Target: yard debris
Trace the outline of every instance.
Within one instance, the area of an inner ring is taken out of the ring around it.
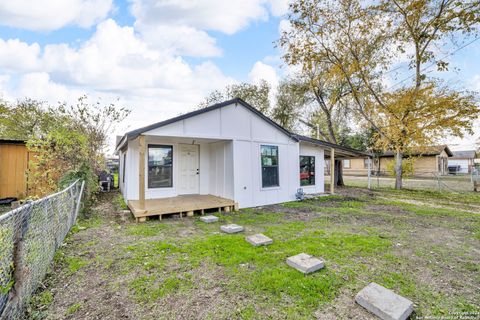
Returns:
[[[323,268],[324,266],[324,261],[304,253],[300,253],[300,254],[287,258],[286,263],[290,266],[305,274],[311,273]]]
[[[219,219],[218,217],[211,215],[206,215],[208,216],[204,216],[200,217],[200,219],[202,222],[209,223],[217,222]]]
[[[235,224],[227,224],[229,225],[224,225],[220,227],[221,231],[231,234],[234,233],[242,232],[244,229],[243,227]]]
[[[245,237],[246,241],[256,247],[259,246],[265,246],[273,243],[273,240],[270,238],[262,234],[254,234],[256,235],[252,235]]]
[[[358,293],[355,298],[355,301],[360,305],[383,320],[404,320],[408,318],[413,311],[413,302],[403,297],[384,287],[372,282]]]

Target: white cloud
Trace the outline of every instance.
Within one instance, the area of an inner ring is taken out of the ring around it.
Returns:
[[[216,45],[216,41],[213,37],[209,36],[207,32],[188,26],[154,25],[137,23],[136,22],[135,27],[139,32],[145,42],[149,44],[150,47],[164,51],[168,51],[172,54],[200,57],[206,57],[219,56],[222,54],[222,50]]]
[[[286,19],[282,19],[279,24],[278,30],[280,35],[284,32],[288,32],[292,30],[292,27],[290,21]]]
[[[274,16],[281,16],[285,15],[288,11],[290,2],[292,1],[288,0],[270,0],[270,5],[271,11]]]
[[[253,66],[249,74],[250,81],[253,83],[257,83],[261,81],[261,80],[265,80],[270,86],[270,90],[269,97],[271,104],[273,104],[278,90],[279,78],[276,69],[273,67],[258,60]]]
[[[258,83],[259,81],[264,80],[273,88],[277,86],[279,81],[275,68],[260,61],[257,61],[252,68],[249,74],[249,76],[250,80],[254,83]]]
[[[167,89],[186,88],[210,88],[214,84],[224,81],[230,81],[216,66],[209,62],[202,63],[193,68],[170,48],[160,49],[151,48],[145,41],[137,35],[132,27],[121,27],[114,21],[110,19],[99,24],[96,31],[89,40],[85,42],[77,49],[65,44],[46,45],[42,51],[38,44],[29,45],[18,40],[0,41],[0,66],[13,72],[27,73],[36,72],[46,72],[53,81],[78,86],[92,87],[98,90],[121,92],[133,92],[137,90],[163,88]]]
[[[477,74],[469,81],[468,85],[469,89],[473,90],[477,92],[480,92],[480,75],[478,74]]]
[[[268,12],[264,5],[264,1],[254,0],[231,1],[217,0],[199,0],[195,1],[185,0],[133,0],[132,7],[132,12],[138,21],[146,25],[155,25],[160,24],[174,26],[190,26],[202,30],[210,30],[219,31],[228,34],[232,34],[246,27],[253,20],[268,20]]]
[[[44,72],[36,72],[34,73],[26,73],[21,79],[18,86],[16,87],[15,94],[18,98],[26,97],[43,101],[48,101],[52,102],[65,101],[73,103],[79,96],[87,92],[80,90],[70,89],[63,85],[52,82],[48,73]]]
[[[53,30],[58,29],[67,25],[76,25],[82,27],[89,27],[101,20],[105,18],[112,8],[112,0],[35,0],[33,4],[31,0],[2,0],[0,3],[0,24],[12,27],[34,30]]]
[[[35,43],[30,45],[17,39],[12,39],[6,40],[0,39],[0,67],[5,71],[33,70],[38,68],[38,57],[40,53],[40,46]]]
[[[270,14],[277,16],[285,14],[288,8],[288,0],[251,0],[235,1],[213,0],[199,0],[195,1],[185,0],[174,1],[168,0],[132,0],[131,11],[136,19],[135,28],[146,42],[152,47],[162,49],[169,48],[174,54],[202,57],[218,56],[222,54],[222,50],[218,47],[214,38],[206,32],[215,31],[230,35],[235,33],[245,28],[254,21],[267,21]]]

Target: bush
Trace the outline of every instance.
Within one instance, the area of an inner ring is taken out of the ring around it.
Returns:
[[[413,176],[414,174],[414,165],[416,158],[412,157],[408,157],[410,158],[404,158],[402,162],[402,176],[403,178]],[[395,177],[396,175],[395,164],[395,160],[392,160],[387,163],[386,167],[387,171],[390,176]]]
[[[83,197],[84,201],[84,207],[83,205],[82,215],[84,215],[88,210],[95,199],[95,196],[98,191],[98,177],[88,165],[84,164],[78,171],[70,171],[63,175],[60,179],[58,183],[59,189],[63,189],[67,187],[71,184],[78,179],[85,181]]]

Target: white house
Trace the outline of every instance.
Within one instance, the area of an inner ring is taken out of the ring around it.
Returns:
[[[278,203],[295,200],[297,191],[301,187],[305,193],[324,193],[324,159],[335,154],[339,158],[357,157],[366,154],[361,152],[322,141],[294,134],[283,128],[251,106],[240,99],[234,99],[157,123],[126,133],[118,142],[117,149],[120,159],[119,181],[120,189],[131,210],[137,218],[153,215],[176,213],[192,215],[194,211],[215,208],[230,209],[234,207],[244,208]]]
[[[449,171],[457,173],[471,173],[475,165],[476,151],[474,150],[468,150],[466,151],[453,151],[453,156],[448,159],[448,163]]]

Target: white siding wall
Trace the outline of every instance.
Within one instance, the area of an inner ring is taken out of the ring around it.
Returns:
[[[324,149],[308,144],[300,143],[300,152],[299,156],[315,156],[315,186],[304,186],[302,187],[305,193],[309,194],[314,193],[324,193]]]
[[[295,200],[295,193],[299,186],[298,174],[299,170],[298,143],[293,141],[288,143],[268,141],[267,142],[255,141],[246,141],[240,140],[234,142],[234,163],[235,199],[239,204],[240,208],[257,206],[277,203]],[[262,179],[260,149],[261,145],[271,145],[278,146],[279,164],[279,187],[262,188]]]
[[[460,166],[460,173],[468,173],[470,161],[467,159],[448,159],[448,166]]]
[[[210,194],[231,199],[235,198],[234,197],[233,182],[234,184],[233,175],[233,145],[231,141],[221,141],[210,144],[210,170],[209,175],[210,179],[209,192]]]

